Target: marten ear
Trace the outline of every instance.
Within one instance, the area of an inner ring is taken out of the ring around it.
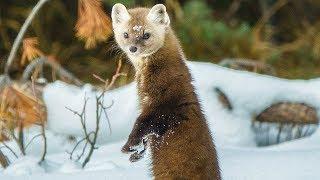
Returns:
[[[155,23],[161,24],[167,26],[169,26],[170,22],[170,20],[169,16],[166,11],[166,7],[162,4],[158,4],[154,6],[153,6],[150,11],[148,15],[147,14],[147,18],[151,21]]]
[[[113,6],[111,15],[112,17],[112,21],[114,25],[116,24],[125,22],[129,20],[130,18],[130,16],[126,8],[123,4],[119,3],[118,3]]]

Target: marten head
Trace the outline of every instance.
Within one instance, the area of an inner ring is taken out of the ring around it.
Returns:
[[[158,4],[154,6],[150,9],[146,8],[136,8],[127,10],[125,6],[118,3],[113,6],[112,11],[112,21],[114,33],[116,41],[122,50],[128,55],[131,60],[149,56],[153,54],[159,50],[164,44],[166,34],[168,30],[170,24],[170,20],[168,15],[166,11],[166,7],[162,4]]]

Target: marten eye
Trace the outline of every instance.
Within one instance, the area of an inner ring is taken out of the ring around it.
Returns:
[[[129,38],[128,32],[127,34],[126,32],[123,34],[124,38],[127,38],[125,39]]]
[[[144,33],[143,35],[143,39],[145,39],[145,40],[150,38],[150,33]]]

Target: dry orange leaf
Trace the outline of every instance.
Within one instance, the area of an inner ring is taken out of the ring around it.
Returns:
[[[105,41],[112,33],[112,27],[110,18],[105,14],[102,8],[102,4],[101,0],[79,0],[78,3],[78,19],[75,27],[76,31],[76,36],[80,39],[85,41],[85,48],[89,49],[95,47],[98,41]]]
[[[33,95],[38,92],[33,93],[30,86],[23,87],[16,84],[13,84],[3,88],[0,93],[0,98],[1,102],[0,107],[0,122],[5,124],[1,126],[13,128],[17,127],[18,123],[22,122],[25,127],[31,126],[29,125],[43,123],[46,118],[46,113],[45,106],[41,99]]]
[[[23,40],[23,51],[21,59],[21,65],[23,65],[27,63],[27,61],[29,62],[36,58],[36,57],[43,56],[43,52],[42,52],[38,49],[38,45],[39,45],[38,41],[36,37],[31,37],[33,38],[27,38]]]

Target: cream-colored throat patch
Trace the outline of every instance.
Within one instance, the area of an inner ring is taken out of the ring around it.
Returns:
[[[146,66],[148,62],[148,58],[146,57],[141,57],[129,56],[129,58],[131,62],[135,68],[136,71],[139,72]]]

